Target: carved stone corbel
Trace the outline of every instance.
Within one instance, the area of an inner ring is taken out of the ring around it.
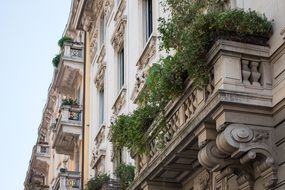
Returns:
[[[253,188],[253,179],[254,179],[247,168],[252,167],[253,163],[255,165],[264,181],[265,188],[270,188],[274,186],[277,181],[276,153],[274,150],[274,145],[272,139],[272,131],[270,128],[254,126],[250,126],[242,124],[227,124],[222,126],[217,127],[218,134],[215,140],[210,141],[204,146],[200,146],[201,149],[198,155],[199,162],[205,167],[214,171],[221,171],[225,174],[235,173],[238,177],[237,181],[240,186],[240,189],[245,190]],[[201,134],[198,134],[198,138],[202,138]]]

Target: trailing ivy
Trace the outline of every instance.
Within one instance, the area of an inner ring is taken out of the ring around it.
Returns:
[[[126,115],[119,115],[115,122],[112,124],[110,132],[110,140],[113,144],[115,150],[119,150],[126,147],[133,152],[138,153],[144,153],[147,149],[147,143],[145,138],[143,134],[144,134],[155,118],[159,111],[158,107],[149,105],[145,105],[136,109],[133,113]]]
[[[57,54],[52,60],[52,62],[53,66],[57,68],[60,62],[61,54]]]
[[[126,190],[127,188],[133,180],[134,178],[134,173],[135,167],[131,165],[127,165],[127,164],[122,163],[120,164],[119,164],[115,171],[115,175],[119,178],[120,185],[120,189],[122,190]]]
[[[208,82],[209,65],[207,65],[206,54],[217,39],[225,39],[242,42],[265,45],[272,32],[272,26],[265,16],[250,10],[246,12],[243,10],[226,10],[224,4],[225,0],[166,0],[165,8],[170,14],[168,18],[159,18],[159,28],[161,42],[160,48],[166,51],[169,55],[163,58],[149,69],[146,79],[146,85],[139,99],[140,107],[131,114],[119,116],[117,120],[111,127],[111,140],[118,149],[125,147],[136,153],[142,153],[147,151],[147,139],[145,139],[145,133],[158,113],[162,111],[169,100],[179,96],[185,87],[185,79],[188,78],[192,80],[194,85],[198,88],[205,86]],[[156,130],[156,135],[161,134],[162,130]]]
[[[63,48],[65,42],[73,42],[73,39],[67,36],[63,36],[58,42],[58,46],[61,48]]]

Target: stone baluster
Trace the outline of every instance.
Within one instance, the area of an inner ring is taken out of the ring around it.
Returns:
[[[251,85],[250,84],[249,78],[251,73],[249,67],[249,60],[242,60],[242,82],[247,85]]]
[[[252,85],[257,86],[259,87],[260,85],[259,78],[260,80],[261,74],[258,70],[259,64],[259,62],[253,61],[252,61],[250,65],[251,65],[251,74],[250,78],[252,82]]]

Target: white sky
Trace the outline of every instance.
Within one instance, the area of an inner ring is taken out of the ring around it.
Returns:
[[[68,18],[70,7],[70,0],[0,0],[0,99],[1,97],[0,109],[0,190],[24,190],[23,185],[31,154],[32,149],[37,139],[37,129],[41,121],[42,111],[47,98],[47,91],[52,78],[53,68],[51,61],[54,56],[58,51],[57,41],[61,36]]]

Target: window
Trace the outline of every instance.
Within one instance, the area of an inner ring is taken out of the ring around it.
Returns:
[[[145,37],[144,35],[145,41],[146,43],[148,39],[151,35],[153,30],[153,19],[152,4],[152,0],[143,0],[143,19],[144,27],[144,31]]]
[[[124,80],[124,68],[125,67],[124,63],[125,65],[124,60],[125,62],[124,57],[124,48],[122,48],[118,53],[118,90],[120,90],[123,86],[125,81]]]
[[[41,146],[40,149],[40,153],[48,153],[48,148],[43,146]]]
[[[105,18],[103,14],[100,19],[100,47],[104,44],[105,38],[105,31],[106,33],[105,29],[106,31],[105,24]]]
[[[104,89],[101,89],[99,92],[99,125],[102,125],[104,121]]]

